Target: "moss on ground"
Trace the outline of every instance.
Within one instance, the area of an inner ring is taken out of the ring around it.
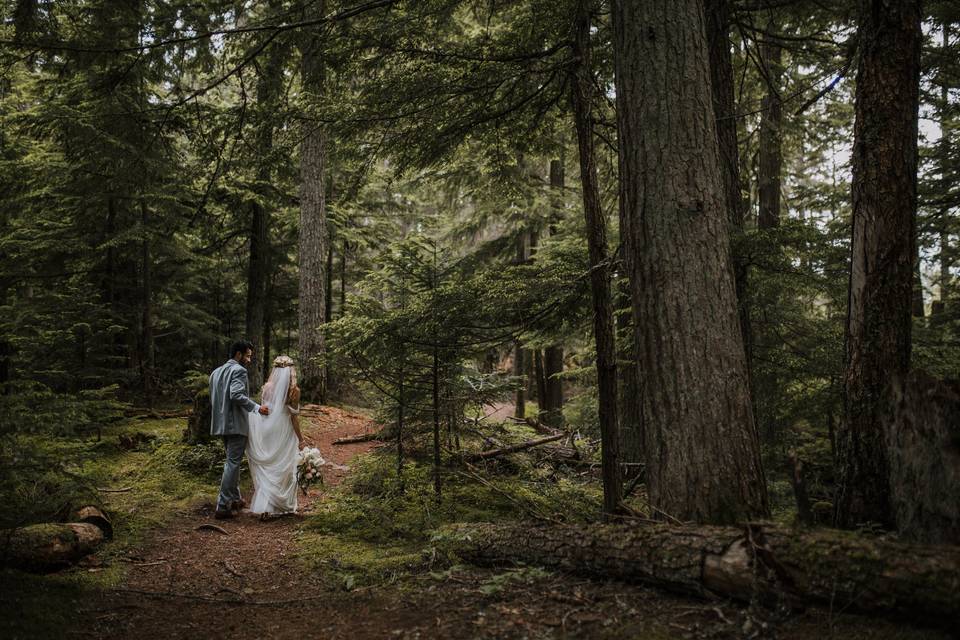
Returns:
[[[33,575],[9,569],[0,574],[0,637],[50,637],[63,628],[76,613],[74,603],[89,595],[92,590],[119,585],[126,570],[124,555],[144,541],[145,536],[183,511],[204,500],[211,500],[216,492],[218,464],[222,464],[222,446],[217,443],[196,448],[181,442],[185,419],[158,420],[136,420],[104,429],[99,439],[31,435],[19,437],[8,445],[25,461],[40,461],[40,465],[22,464],[22,470],[9,477],[16,481],[5,488],[4,502],[32,515],[32,521],[68,520],[73,510],[88,503],[100,505],[112,518],[114,537],[99,549],[95,565],[79,567],[48,575]],[[140,433],[145,436],[132,451],[120,447],[120,437],[132,438]],[[6,524],[30,524],[25,521]]]
[[[356,460],[347,481],[324,498],[307,519],[298,536],[302,559],[311,567],[331,572],[347,586],[393,582],[405,576],[448,565],[450,559],[442,556],[432,541],[446,525],[459,522],[491,522],[535,518],[562,521],[587,521],[598,515],[600,495],[597,485],[577,483],[565,478],[546,478],[536,468],[527,468],[511,474],[482,474],[468,470],[444,469],[442,475],[443,490],[439,501],[434,491],[433,471],[429,465],[413,462],[405,464],[402,482],[397,476],[394,458],[388,453],[371,453]]]

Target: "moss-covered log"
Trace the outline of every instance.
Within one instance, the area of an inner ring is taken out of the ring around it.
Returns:
[[[806,532],[755,524],[742,529],[732,527],[644,525],[541,526],[524,524],[516,525],[461,525],[451,537],[454,552],[465,560],[479,564],[496,565],[519,563],[540,565],[602,578],[641,582],[696,596],[719,595],[741,600],[759,599],[797,605],[808,602],[831,605],[835,609],[848,609],[896,616],[906,614],[928,620],[946,621],[960,619],[960,548],[912,545],[832,530]]]
[[[104,532],[97,525],[87,522],[80,523],[54,523],[38,524],[5,531],[0,534],[3,564],[29,571],[50,571],[72,564],[93,552],[104,541]]]

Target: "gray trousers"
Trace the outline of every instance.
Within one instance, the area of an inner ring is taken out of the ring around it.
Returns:
[[[226,459],[221,480],[220,490],[216,507],[218,511],[225,511],[230,509],[233,502],[241,499],[239,488],[239,474],[248,436],[234,434],[222,436],[226,453]]]

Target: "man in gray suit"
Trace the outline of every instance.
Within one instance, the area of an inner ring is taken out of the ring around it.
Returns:
[[[231,357],[225,364],[214,370],[210,376],[211,420],[211,435],[223,437],[226,453],[226,457],[215,514],[216,519],[232,518],[245,504],[241,497],[239,489],[239,472],[249,432],[249,413],[255,411],[268,416],[269,409],[254,402],[249,396],[249,386],[246,368],[253,356],[252,344],[243,340],[233,344],[230,349]]]

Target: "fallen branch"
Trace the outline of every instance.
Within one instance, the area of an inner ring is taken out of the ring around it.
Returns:
[[[567,434],[561,433],[546,437],[506,447],[465,455],[464,460],[470,462],[494,458],[528,449],[562,439]]]
[[[333,445],[341,445],[359,443],[371,441],[379,439],[379,434],[375,432],[359,434],[356,435],[339,438],[332,442]]]
[[[960,619],[960,547],[913,545],[833,530],[797,531],[773,525],[750,524],[745,527],[598,524],[589,526],[564,525],[546,526],[525,523],[513,525],[476,524],[455,526],[449,539],[450,550],[465,560],[485,565],[535,564],[600,578],[642,582],[677,592],[704,597],[715,594],[747,602],[757,597],[761,602],[794,604],[814,603],[889,616],[908,616],[934,623]]]
[[[218,532],[224,535],[229,535],[229,533],[223,528],[213,524],[207,523],[198,526],[194,529],[197,531],[209,530]]]
[[[117,489],[107,488],[100,488],[96,489],[100,492],[109,493],[119,493],[132,491],[133,487],[125,487]]]

